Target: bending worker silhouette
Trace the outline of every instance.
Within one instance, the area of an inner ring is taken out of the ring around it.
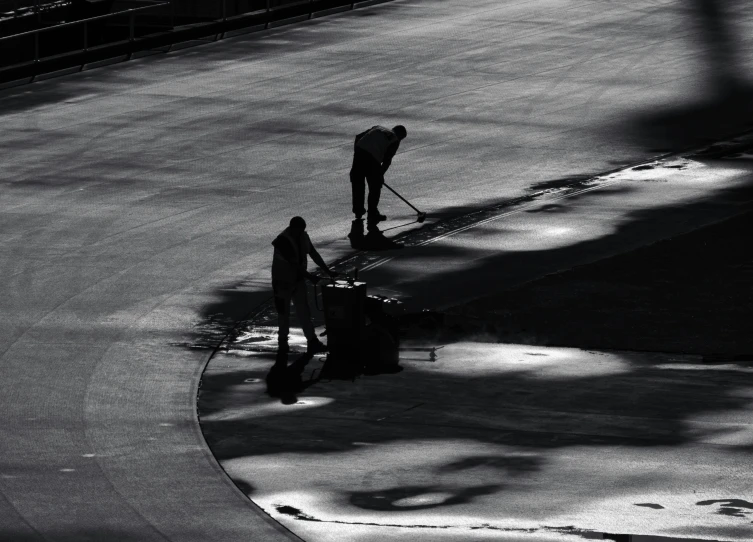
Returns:
[[[337,275],[330,270],[314,247],[306,231],[306,221],[297,215],[290,220],[289,226],[273,240],[274,251],[272,269],[272,281],[275,305],[278,315],[278,352],[287,353],[289,349],[288,342],[290,323],[290,305],[292,301],[295,306],[299,323],[307,340],[307,352],[311,354],[326,351],[326,346],[318,340],[312,323],[307,297],[306,278],[316,284],[320,279],[307,271],[307,261],[309,255],[318,266],[333,278]]]
[[[355,139],[353,163],[350,172],[350,179],[352,187],[352,210],[356,217],[353,226],[353,230],[359,228],[363,231],[361,220],[366,211],[364,207],[365,181],[369,186],[367,223],[369,232],[378,232],[377,224],[387,218],[379,213],[378,206],[385,173],[389,168],[402,140],[408,135],[405,126],[399,125],[391,129],[377,125],[357,135]]]

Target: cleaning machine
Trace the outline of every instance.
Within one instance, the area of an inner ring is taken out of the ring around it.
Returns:
[[[381,372],[396,372],[399,345],[397,321],[384,311],[384,304],[395,304],[396,300],[387,300],[380,296],[368,296],[366,283],[355,280],[336,280],[322,287],[323,310],[327,333],[328,355],[322,373],[322,377],[351,379],[360,374],[373,374]]]

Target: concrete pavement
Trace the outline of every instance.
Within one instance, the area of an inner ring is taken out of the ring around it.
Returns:
[[[293,214],[305,215],[324,258],[334,260],[349,252],[344,239],[350,221],[347,176],[353,135],[372,123],[405,123],[410,133],[388,176],[391,184],[439,219],[636,161],[744,128],[748,102],[740,99],[750,65],[745,55],[716,55],[713,66],[705,58],[720,49],[695,11],[678,2],[644,1],[626,5],[589,1],[486,2],[405,0],[320,20],[37,83],[0,92],[0,255],[0,311],[0,405],[7,419],[0,431],[0,538],[15,540],[270,540],[290,538],[224,477],[198,431],[194,400],[207,352],[177,346],[195,340],[196,325],[233,323],[268,296],[269,242]],[[744,4],[732,4],[733,39],[742,52],[749,48],[751,17]],[[394,219],[411,216],[402,203],[385,195],[383,211]],[[718,88],[720,64],[739,77],[732,93]]]
[[[734,365],[708,366],[696,356],[674,356],[469,342],[446,345],[432,364],[426,354],[404,352],[400,357],[404,372],[345,381],[320,381],[299,395],[296,404],[285,405],[265,394],[264,377],[273,361],[273,355],[232,350],[213,359],[204,379],[202,424],[210,445],[228,474],[259,505],[305,540],[369,541],[376,540],[583,540],[604,532],[712,540],[750,540],[753,503],[749,465],[753,435],[749,429],[751,369]],[[314,359],[304,377],[321,364]]]
[[[202,428],[213,452],[229,476],[268,513],[306,540],[577,540],[605,533],[747,541],[753,536],[753,500],[749,464],[753,441],[750,426],[751,368],[744,364],[705,365],[702,356],[587,350],[492,343],[481,329],[445,344],[410,341],[407,346],[443,346],[434,364],[426,352],[405,351],[400,354],[404,372],[344,381],[315,381],[290,405],[266,394],[265,377],[274,360],[274,314],[272,310],[240,325],[213,358],[204,374],[199,403]],[[405,236],[406,248],[377,255],[358,255],[339,264],[343,271],[361,263],[360,278],[368,283],[370,292],[400,297],[408,311],[445,308],[525,282],[556,270],[597,260],[737,214],[749,208],[753,170],[746,153],[710,160],[706,151],[663,159],[591,179],[569,188],[551,189],[525,201],[422,228]],[[309,362],[302,380],[315,378],[322,361]],[[737,148],[753,149],[753,135],[729,143]],[[305,339],[297,331],[293,344],[305,349]]]

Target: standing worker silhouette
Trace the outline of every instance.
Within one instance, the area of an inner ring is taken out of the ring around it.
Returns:
[[[274,251],[272,269],[272,281],[275,305],[278,315],[278,353],[287,353],[289,349],[288,338],[290,323],[290,303],[293,302],[300,325],[307,340],[307,353],[312,354],[326,351],[326,346],[318,340],[311,319],[307,296],[306,278],[316,284],[320,279],[307,271],[307,260],[309,255],[318,266],[333,278],[337,275],[330,270],[314,247],[306,231],[306,221],[297,215],[290,220],[289,226],[273,240]]]
[[[385,173],[389,168],[402,140],[406,138],[408,132],[404,126],[398,125],[391,129],[377,125],[355,136],[353,163],[350,172],[350,180],[352,187],[352,210],[356,217],[352,224],[350,236],[352,243],[357,244],[363,240],[363,215],[367,212],[367,225],[372,241],[376,241],[380,244],[388,244],[392,242],[384,238],[376,225],[387,218],[378,211],[378,206]],[[368,211],[364,208],[365,186],[366,182],[369,188],[368,203]]]

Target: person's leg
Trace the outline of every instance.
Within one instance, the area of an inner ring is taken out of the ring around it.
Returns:
[[[274,300],[275,306],[278,316],[278,350],[288,352],[288,339],[290,323],[290,306],[291,298],[275,295]]]
[[[297,318],[309,345],[319,343],[311,318],[310,310],[308,304],[306,283],[302,281],[297,286],[293,294],[293,303],[295,306]]]
[[[354,154],[352,167],[350,171],[350,179],[352,190],[352,210],[356,217],[356,219],[360,219],[366,211],[364,207],[365,187],[365,175],[362,164],[362,160],[358,152],[355,152]]]
[[[369,231],[379,229],[375,226],[385,218],[379,213],[378,206],[380,199],[381,191],[384,179],[380,169],[372,168],[367,174],[367,180],[369,189],[368,200],[368,206],[367,223]]]

